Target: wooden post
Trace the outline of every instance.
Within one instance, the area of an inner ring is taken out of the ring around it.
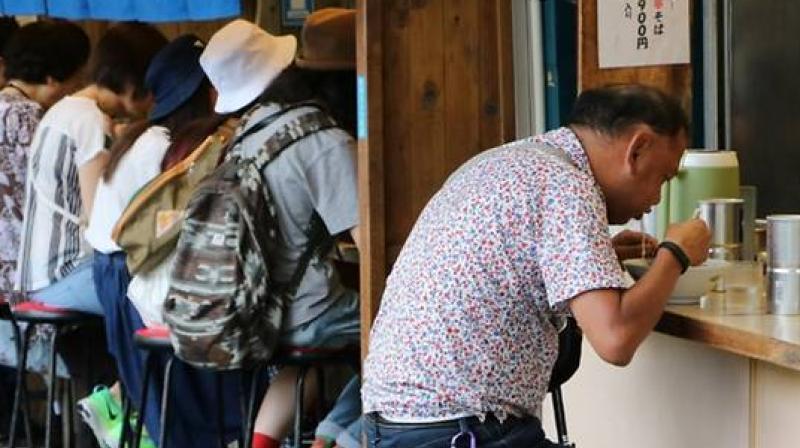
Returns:
[[[366,356],[371,325],[377,312],[386,274],[384,200],[383,123],[383,67],[382,10],[380,1],[357,0],[357,63],[359,120],[366,120],[366,123],[359,123],[358,154],[358,178],[360,221],[359,249],[360,253],[360,284],[362,347],[362,354]]]
[[[378,310],[386,276],[422,209],[453,170],[477,153],[514,138],[513,74],[511,36],[511,9],[508,0],[357,0],[358,74],[364,77],[366,97],[366,138],[360,138],[358,148],[360,212],[362,347],[366,354],[370,327]]]

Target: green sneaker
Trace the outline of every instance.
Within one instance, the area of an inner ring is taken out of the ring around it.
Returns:
[[[107,387],[103,385],[95,386],[93,393],[86,397],[78,401],[77,406],[79,414],[84,421],[92,430],[99,444],[103,448],[117,448],[122,426],[122,420],[123,412],[120,404],[112,395]]]
[[[110,448],[117,448],[119,439],[122,431],[122,419],[120,419],[118,423],[111,429],[109,434],[114,443]],[[142,437],[140,443],[140,448],[156,448],[155,444],[149,435],[146,428],[143,428],[143,432]],[[130,431],[133,432],[135,428],[136,422],[132,416],[130,424]]]

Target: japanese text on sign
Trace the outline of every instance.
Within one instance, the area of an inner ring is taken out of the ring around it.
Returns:
[[[598,47],[600,68],[653,65],[678,64],[689,63],[690,55],[689,24],[689,0],[597,0],[598,22]]]

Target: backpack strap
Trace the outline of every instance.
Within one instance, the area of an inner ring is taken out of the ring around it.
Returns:
[[[294,118],[275,131],[263,144],[256,156],[249,158],[250,163],[244,164],[245,169],[254,169],[259,174],[286,149],[308,136],[327,129],[338,127],[337,123],[315,103],[299,103],[267,117],[249,129],[258,126],[260,131],[265,128],[279,117],[289,111],[302,107],[313,107],[315,110]],[[314,211],[309,227],[310,237],[306,247],[300,257],[298,264],[289,281],[277,288],[280,292],[293,297],[313,259],[323,256],[332,246],[333,241],[328,232],[321,217]],[[270,193],[265,187],[264,192],[269,204],[272,200]],[[270,206],[270,212],[275,219],[274,207]],[[237,150],[236,157],[241,157]],[[252,132],[247,135],[256,134]]]
[[[237,130],[234,137],[231,141],[229,147],[232,151],[236,151],[241,143],[244,139],[261,131],[278,119],[279,117],[292,110],[304,107],[313,107],[317,109],[323,109],[318,103],[311,101],[294,103],[275,112],[261,119],[253,125],[247,127],[251,117],[262,105],[258,104],[245,113],[242,119],[242,123]]]
[[[261,171],[270,163],[280,155],[283,151],[297,142],[311,135],[324,130],[338,126],[336,122],[326,113],[318,109],[315,111],[296,117],[275,132],[263,145],[255,157],[253,161],[257,169]]]
[[[52,211],[61,216],[68,221],[78,226],[82,225],[81,224],[80,218],[67,210],[65,208],[58,205],[46,195],[42,191],[35,179],[32,178],[30,183],[36,195],[36,199],[40,201]]]
[[[289,281],[280,287],[281,291],[292,298],[295,294],[308,268],[313,260],[321,258],[331,250],[333,245],[333,240],[328,233],[323,221],[315,211],[311,216],[310,231],[310,237],[306,247],[299,259],[298,264]]]

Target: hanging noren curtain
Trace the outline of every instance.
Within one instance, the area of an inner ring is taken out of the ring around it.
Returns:
[[[151,22],[211,20],[239,16],[241,12],[240,0],[0,0],[0,15],[44,15],[75,20],[90,19],[122,21],[120,20],[135,20]]]

